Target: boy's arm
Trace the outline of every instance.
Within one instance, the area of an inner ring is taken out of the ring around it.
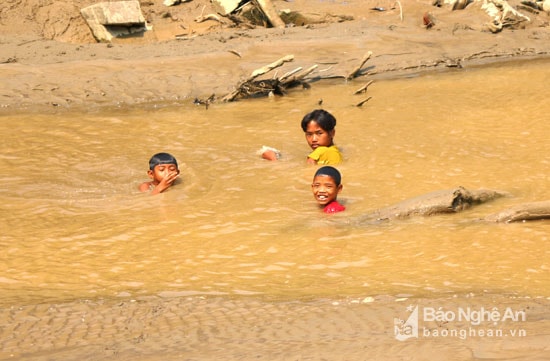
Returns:
[[[280,151],[275,148],[269,147],[264,145],[261,149],[257,151],[257,155],[258,154],[264,159],[272,161],[275,161],[279,159],[281,155]]]

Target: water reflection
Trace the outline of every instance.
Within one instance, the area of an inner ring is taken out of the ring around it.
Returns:
[[[550,199],[548,187],[550,103],[540,101],[550,79],[547,62],[531,62],[404,79],[378,81],[369,87],[371,99],[365,107],[353,107],[356,84],[315,85],[312,89],[281,98],[252,100],[211,106],[208,110],[189,104],[171,108],[115,110],[101,114],[20,115],[3,117],[0,128],[4,149],[0,157],[2,217],[0,280],[2,304],[132,295],[255,294],[282,299],[388,294],[439,295],[448,293],[487,292],[533,295],[550,295],[548,222],[502,225],[480,223],[477,219],[516,203]],[[344,187],[341,197],[348,211],[330,217],[319,212],[309,187],[315,169],[304,164],[309,150],[299,125],[302,115],[316,107],[319,99],[337,118],[335,143],[343,150],[346,161],[340,166]],[[351,226],[348,220],[377,208],[433,190],[452,188],[460,185],[471,188],[487,187],[508,191],[514,195],[458,214],[358,226]],[[152,197],[137,192],[137,185],[146,179],[148,157],[159,151],[171,152],[179,160],[183,183],[161,195]],[[260,159],[254,152],[264,144],[283,150],[283,161],[272,163]]]

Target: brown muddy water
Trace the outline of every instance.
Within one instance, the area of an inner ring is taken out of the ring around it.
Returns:
[[[452,294],[485,293],[526,296],[550,296],[549,223],[489,224],[478,219],[517,203],[550,199],[549,181],[550,151],[550,102],[546,100],[550,75],[549,61],[534,61],[376,81],[364,95],[352,95],[359,83],[314,84],[310,90],[291,92],[288,96],[210,105],[208,109],[188,103],[177,106],[155,106],[73,114],[3,116],[0,127],[3,149],[0,159],[2,186],[0,190],[1,218],[0,306],[108,298],[205,295],[228,296],[252,295],[269,300],[299,300],[380,295],[403,295],[432,298]],[[340,165],[344,187],[340,197],[348,210],[328,217],[318,210],[309,187],[315,168],[304,164],[308,148],[299,124],[302,116],[316,107],[321,99],[323,107],[337,117],[335,143],[342,148],[346,161]],[[479,206],[464,213],[362,225],[349,222],[371,210],[425,193],[458,186],[500,189],[513,195]],[[181,182],[162,195],[151,196],[137,192],[138,184],[146,179],[148,157],[161,150],[174,154],[180,163]],[[267,162],[255,155],[263,144],[278,148],[284,153],[280,162]],[[368,95],[373,97],[364,107],[353,106]]]

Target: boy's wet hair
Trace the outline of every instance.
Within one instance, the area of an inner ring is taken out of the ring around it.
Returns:
[[[301,123],[301,127],[305,133],[307,129],[307,125],[312,121],[315,121],[322,129],[328,132],[333,130],[336,125],[336,120],[334,116],[328,112],[322,109],[316,109],[309,113],[304,116]]]
[[[149,168],[150,170],[154,170],[155,166],[163,164],[175,164],[177,168],[178,165],[176,160],[175,157],[168,153],[158,153],[154,155],[153,155],[149,161]]]
[[[314,176],[314,178],[318,176],[328,176],[332,178],[338,187],[341,183],[341,175],[339,171],[335,168],[331,166],[323,166],[317,170]]]

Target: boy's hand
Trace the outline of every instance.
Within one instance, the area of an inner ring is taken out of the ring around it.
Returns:
[[[162,192],[169,188],[173,183],[179,176],[179,172],[173,172],[171,173],[170,173],[160,181],[160,183],[156,186],[152,192],[152,194],[157,194]]]

